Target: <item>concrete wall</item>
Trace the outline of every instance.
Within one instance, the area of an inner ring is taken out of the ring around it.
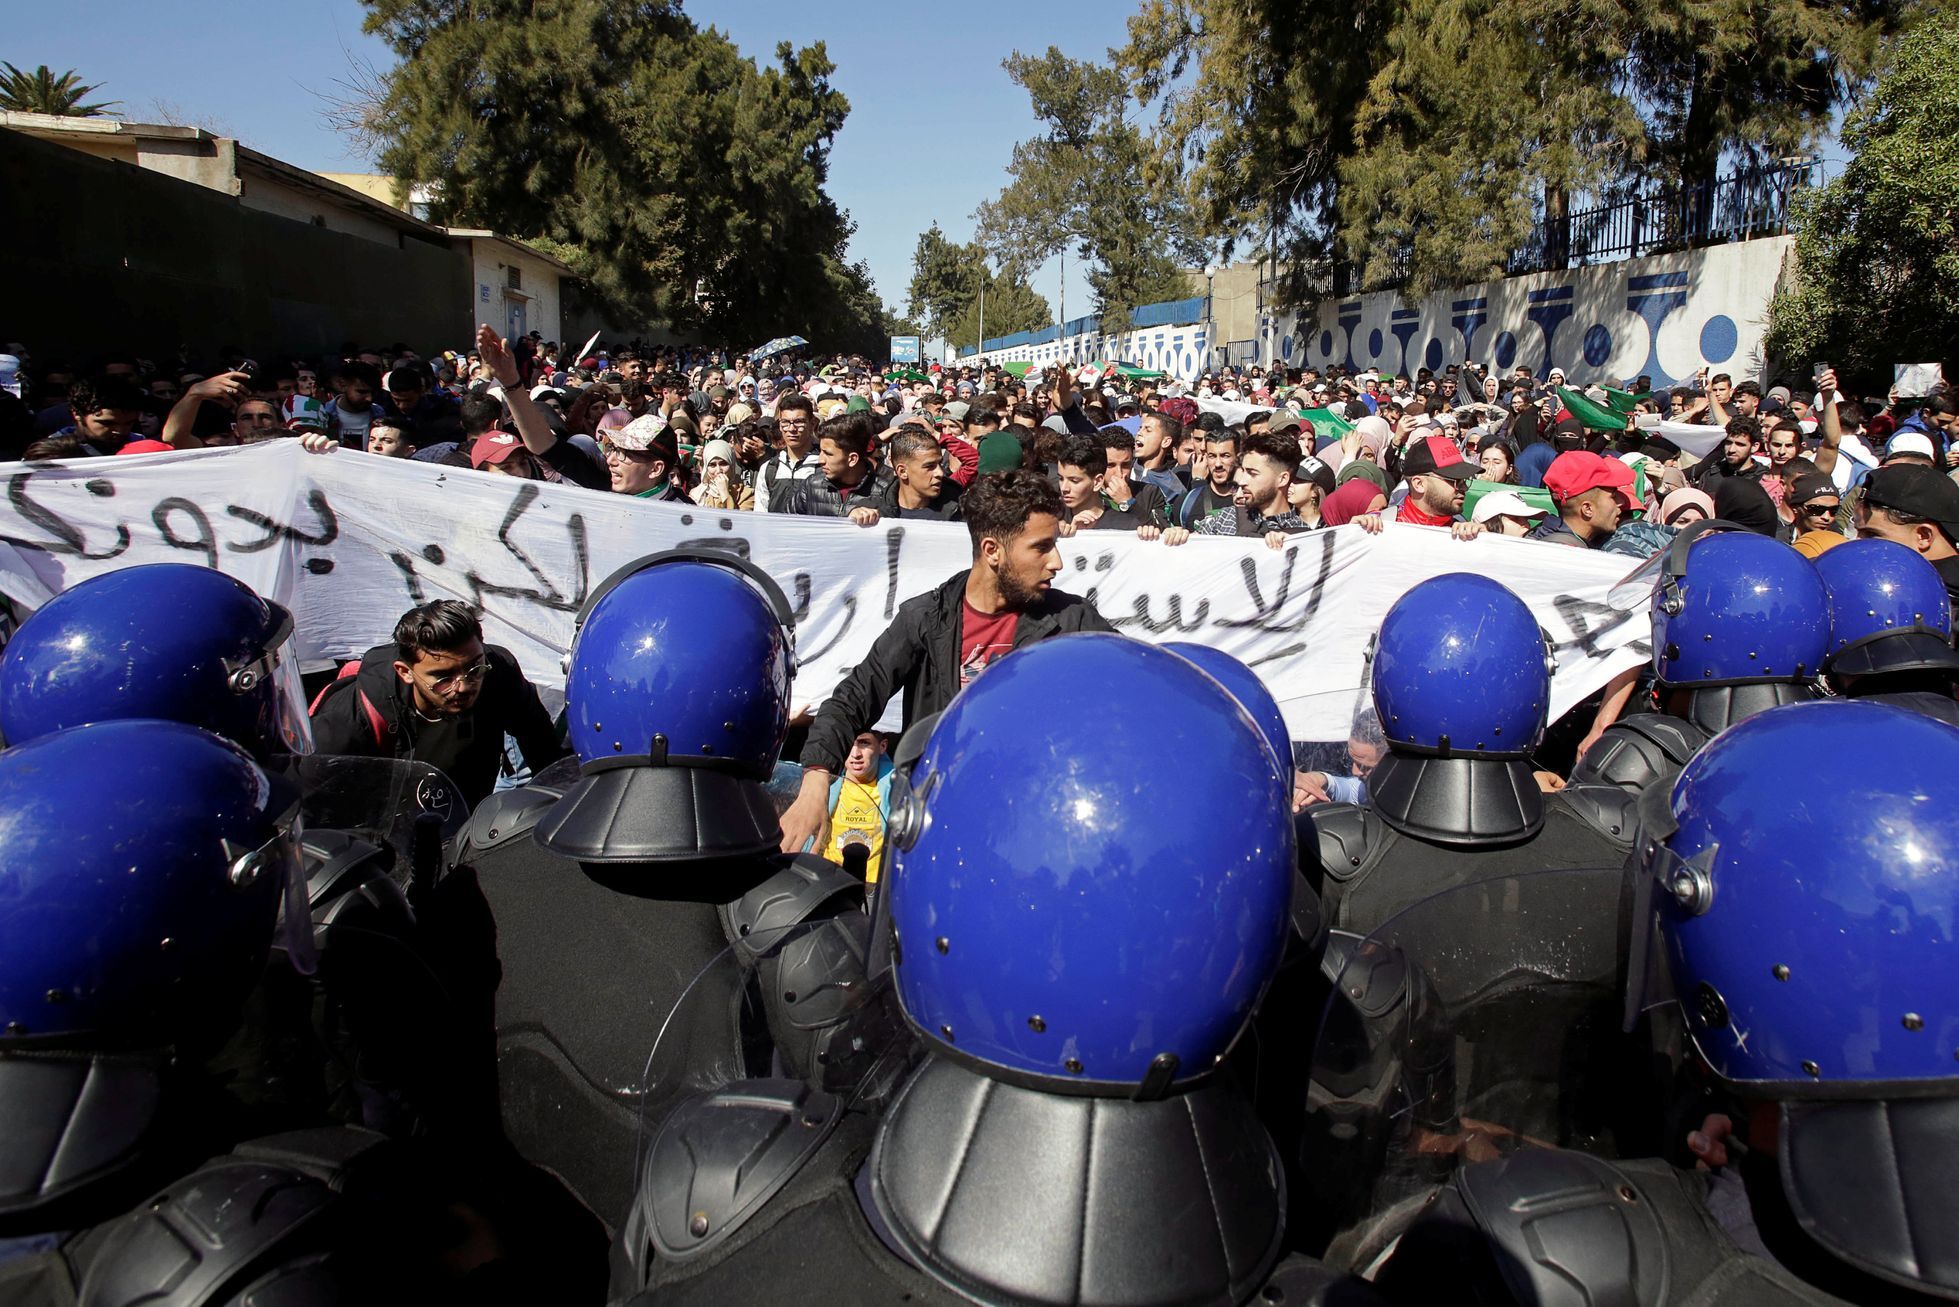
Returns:
[[[477,322],[488,322],[508,337],[536,330],[544,341],[562,341],[560,270],[555,264],[504,241],[490,238],[473,238],[468,241],[471,250],[474,290],[471,310]],[[521,287],[514,292],[507,287],[508,269],[513,266],[519,270]]]
[[[410,342],[422,350],[461,346],[469,337],[470,275],[468,257],[448,245],[402,233],[382,243],[249,206],[236,196],[0,129],[0,247],[8,251],[5,291],[0,293],[0,339],[25,341],[39,358],[65,357],[87,364],[104,352],[129,350],[167,358],[183,343],[202,356],[234,343],[259,358],[321,355],[348,339]]]
[[[249,170],[240,180],[240,200],[245,206],[297,222],[313,225],[391,247],[399,245],[401,227],[365,210],[334,202],[331,198],[309,188],[290,184],[277,177]]]
[[[1541,377],[1552,366],[1562,366],[1574,380],[1620,383],[1647,374],[1658,387],[1688,380],[1702,366],[1740,378],[1762,376],[1761,346],[1769,300],[1783,272],[1794,239],[1786,235],[1567,271],[1539,273],[1435,294],[1413,303],[1392,292],[1325,301],[1310,313],[1267,321],[1260,361],[1278,359],[1293,367],[1339,365],[1411,373],[1423,365],[1433,370],[1471,358],[1504,371],[1523,364]]]
[[[1411,373],[1424,365],[1434,370],[1471,358],[1507,371],[1522,364],[1541,376],[1555,364],[1576,380],[1621,383],[1643,374],[1662,386],[1686,380],[1703,364],[1739,378],[1760,376],[1768,302],[1790,256],[1792,237],[1775,237],[1568,271],[1540,273],[1436,293],[1416,302],[1391,291],[1329,300],[1302,314],[1257,316],[1243,363],[1324,368],[1330,364]],[[1039,362],[1114,357],[1188,378],[1202,371],[1212,328],[1199,314],[1182,326],[1155,327],[1111,337],[1088,333],[1047,344],[994,351],[988,358]],[[1240,265],[1219,276],[1213,302],[1220,349],[1237,339],[1228,326],[1243,317],[1237,294],[1226,308],[1227,278],[1253,265]]]

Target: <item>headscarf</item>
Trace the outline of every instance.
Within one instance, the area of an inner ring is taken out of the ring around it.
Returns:
[[[1379,465],[1364,459],[1353,459],[1346,464],[1337,475],[1336,486],[1344,485],[1355,479],[1366,479],[1375,484],[1383,494],[1389,490],[1387,474]]]
[[[1320,506],[1321,519],[1329,526],[1347,525],[1355,518],[1367,512],[1375,499],[1385,497],[1383,490],[1371,480],[1364,477],[1355,477],[1323,500]]]

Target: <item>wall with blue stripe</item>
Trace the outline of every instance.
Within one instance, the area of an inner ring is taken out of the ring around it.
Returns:
[[[1301,315],[1262,316],[1250,348],[1233,342],[1233,361],[1408,373],[1472,359],[1505,373],[1526,365],[1540,378],[1555,365],[1575,381],[1619,384],[1645,374],[1657,387],[1685,382],[1703,365],[1739,378],[1759,377],[1768,303],[1794,244],[1786,235],[1560,272],[1548,272],[1442,291],[1415,302],[1390,291],[1328,300]],[[1100,333],[1093,317],[987,342],[986,360],[1042,363],[1115,359],[1191,379],[1219,361],[1211,351],[1202,297],[1138,309],[1139,328],[1112,336]]]

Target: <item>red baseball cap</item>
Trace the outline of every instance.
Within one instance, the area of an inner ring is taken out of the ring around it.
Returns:
[[[502,432],[491,432],[477,438],[469,451],[471,466],[478,469],[503,462],[525,448],[522,441],[516,436]]]
[[[1543,483],[1555,502],[1561,504],[1594,488],[1611,490],[1626,508],[1637,508],[1633,494],[1634,475],[1632,469],[1621,460],[1581,450],[1558,454],[1544,473]]]
[[[1467,461],[1453,440],[1443,436],[1428,436],[1410,443],[1403,456],[1402,471],[1405,476],[1424,475],[1439,475],[1445,478],[1466,482],[1480,476],[1480,466]]]
[[[120,455],[135,455],[175,451],[174,447],[162,441],[153,439],[135,439],[126,442],[116,453]]]

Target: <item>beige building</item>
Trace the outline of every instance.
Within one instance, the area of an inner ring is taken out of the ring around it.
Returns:
[[[563,341],[561,287],[572,271],[557,259],[490,231],[450,228],[449,235],[458,246],[468,246],[473,272],[475,321],[491,323],[511,339],[535,330],[546,341]]]

